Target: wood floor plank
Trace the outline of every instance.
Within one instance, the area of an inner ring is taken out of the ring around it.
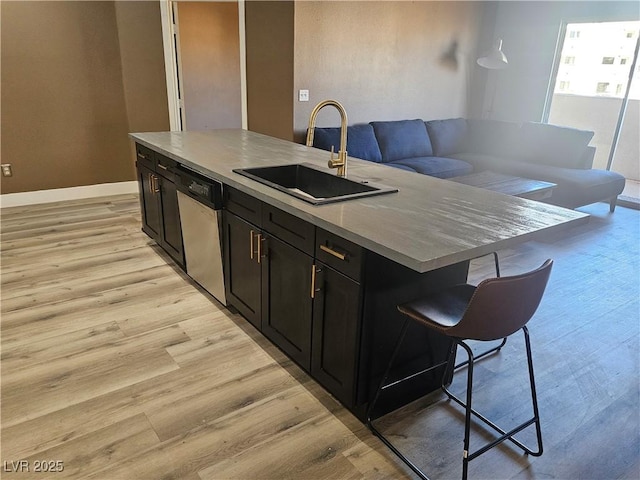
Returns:
[[[361,477],[361,473],[344,457],[343,452],[354,444],[358,440],[355,436],[339,424],[335,418],[328,413],[324,413],[292,427],[268,440],[257,444],[206,468],[198,472],[202,480],[212,480],[220,478],[238,479],[247,478],[260,478],[265,470],[269,471],[270,478],[288,479],[307,478],[339,478],[352,479]],[[297,444],[295,458],[290,457],[291,444]],[[313,442],[297,442],[301,436],[313,438]]]
[[[188,340],[177,324],[170,327],[130,338],[126,338],[64,358],[41,363],[13,372],[3,372],[2,397],[2,418],[3,426],[11,426],[54,411],[58,409],[162,374],[179,368],[165,349],[170,345]],[[25,383],[29,385],[29,389],[24,388]]]
[[[235,414],[201,426],[184,435],[173,438],[133,458],[111,465],[109,469],[88,477],[99,479],[107,474],[113,478],[178,478],[198,472],[209,466],[239,453],[257,444],[269,441],[297,425],[323,414],[323,407],[299,385],[240,410]]]
[[[127,418],[104,428],[38,453],[24,459],[32,466],[28,475],[20,475],[20,478],[49,478],[53,479],[76,478],[84,477],[96,471],[102,470],[110,464],[136,455],[140,452],[159,444],[159,440],[144,414],[140,414],[133,417]],[[44,459],[49,459],[55,462],[62,462],[63,467],[61,471],[44,473],[34,471],[33,466]],[[6,477],[11,478],[18,475],[14,474]]]
[[[233,363],[233,368],[217,368],[217,362],[209,362],[209,367],[173,370],[157,377],[150,378],[108,393],[94,396],[80,403],[70,404],[51,413],[13,426],[3,425],[3,438],[12,438],[12,443],[2,442],[2,450],[15,457],[32,453],[104,427],[132,415],[146,412],[150,415],[156,415],[156,425],[161,434],[174,428],[172,424],[190,425],[190,418],[197,418],[195,423],[200,424],[199,413],[184,413],[185,418],[168,416],[166,424],[162,413],[167,405],[178,405],[185,399],[193,398],[197,403],[200,393],[215,390],[219,384],[230,384],[237,378],[241,378],[270,365],[276,367],[271,358],[261,349],[250,341],[231,350],[225,350],[219,353],[218,361],[227,367]],[[209,399],[204,399],[205,403],[209,403],[209,416],[223,416],[229,413],[223,408],[217,410],[215,404]],[[252,403],[248,401],[255,393],[251,391],[244,393],[245,397],[236,402],[240,406]]]
[[[70,332],[64,332],[58,335],[54,334],[45,338],[26,341],[12,345],[7,342],[2,349],[0,358],[4,372],[15,372],[37,364],[49,362],[63,358],[69,358],[74,355],[83,352],[114,342],[123,338],[124,334],[115,322],[106,322],[106,323]]]
[[[23,309],[31,308],[53,303],[69,301],[80,297],[92,295],[101,292],[147,282],[149,286],[156,285],[162,280],[167,278],[174,269],[166,264],[161,264],[154,266],[132,270],[126,267],[120,272],[111,270],[107,273],[103,270],[100,276],[95,276],[88,278],[68,280],[49,286],[32,290],[20,288],[11,291],[7,288],[3,289],[3,299],[0,311],[3,315]],[[172,278],[170,282],[176,282],[176,278]]]
[[[102,234],[94,237],[62,241],[47,245],[40,244],[30,247],[24,246],[8,251],[4,251],[2,255],[2,267],[5,272],[10,273],[15,270],[19,270],[20,266],[24,264],[25,256],[28,256],[30,261],[50,265],[59,263],[73,258],[77,259],[82,257],[87,258],[117,252],[128,251],[134,248],[149,245],[148,240],[140,237],[136,231],[126,232],[119,231],[109,235]]]
[[[129,266],[133,260],[143,255],[151,261],[162,262],[160,258],[150,254],[147,245],[142,244],[124,250],[124,251],[93,256],[83,256],[79,258],[73,258],[55,263],[45,264],[37,264],[37,267],[26,268],[7,268],[2,277],[2,286],[11,288],[17,285],[28,288],[32,288],[49,283],[49,279],[42,283],[42,279],[48,279],[62,277],[69,278],[86,277],[88,273],[95,269],[99,271],[105,268],[112,268],[116,265],[124,264]]]
[[[140,323],[153,321],[154,328],[160,328],[177,323],[175,319],[182,312],[187,315],[207,309],[208,303],[196,295],[186,296],[192,287],[181,283],[177,287],[174,280],[150,286],[145,284],[135,285],[119,291],[113,290],[95,295],[18,311],[6,316],[3,322],[2,335],[7,346],[24,343],[26,339],[33,341],[102,324],[114,320],[126,335],[135,335],[152,328],[140,328]],[[128,295],[141,289],[159,296],[138,299],[132,298]],[[152,307],[168,315],[151,316],[148,312]],[[140,308],[132,313],[132,305]],[[169,296],[162,294],[171,288]]]

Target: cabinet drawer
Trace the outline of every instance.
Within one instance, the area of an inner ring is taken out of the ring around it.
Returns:
[[[175,183],[175,170],[177,166],[177,162],[171,159],[160,154],[156,153],[156,172],[171,181]]]
[[[225,206],[228,211],[235,214],[259,227],[261,224],[261,220],[262,202],[257,199],[234,188],[225,185],[224,192]]]
[[[315,226],[312,224],[267,204],[263,204],[262,209],[262,228],[267,232],[279,238],[287,243],[312,256],[313,256],[315,241]]]
[[[357,281],[360,281],[361,275],[362,258],[364,253],[364,249],[357,245],[336,235],[319,228],[318,227],[316,235],[316,246],[315,255],[317,259],[325,263],[340,272]]]
[[[136,160],[139,164],[143,165],[153,171],[155,171],[155,165],[156,167],[155,158],[155,152],[152,150],[140,144],[136,143]]]

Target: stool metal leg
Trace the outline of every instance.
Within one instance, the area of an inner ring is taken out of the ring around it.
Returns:
[[[469,462],[507,439],[520,448],[527,454],[534,456],[541,456],[543,451],[541,430],[531,351],[528,330],[526,326],[522,328],[524,335],[526,349],[533,410],[533,417],[527,421],[507,432],[472,408],[473,365],[475,360],[471,348],[461,340],[454,341],[464,348],[468,356],[468,361],[467,384],[466,401],[464,402],[448,390],[443,382],[442,389],[449,397],[465,409],[465,430],[463,460],[463,480],[466,479]],[[498,438],[471,453],[469,452],[470,416],[473,415],[484,423],[492,428],[500,434]],[[533,424],[535,424],[538,448],[534,451],[513,437],[518,433]]]
[[[379,431],[373,425],[371,417],[376,403],[382,391],[387,388],[398,383],[397,381],[390,384],[386,383],[389,377],[393,363],[399,351],[405,337],[409,323],[408,317],[404,322],[395,347],[384,374],[372,401],[368,407],[366,423],[368,428],[395,454],[421,478],[424,480],[430,480],[427,476],[405,456]]]
[[[379,398],[382,391],[397,384],[421,374],[442,366],[445,363],[441,363],[429,367],[423,371],[409,375],[406,377],[387,384],[393,364],[399,352],[406,335],[410,319],[406,318],[402,327],[395,347],[384,374],[374,396],[367,409],[366,422],[368,428],[397,456],[414,472],[423,480],[430,480],[427,476],[411,461],[394,446],[373,424],[372,417],[375,405]],[[451,354],[455,355],[455,343],[452,342],[452,348],[447,361],[445,371],[443,378],[443,384],[447,376],[447,372],[452,364]]]
[[[465,414],[465,428],[463,448],[463,464],[462,479],[467,480],[469,458],[470,434],[472,407],[472,397],[473,375],[474,359],[472,350],[463,342],[459,342],[462,347],[466,350],[468,357],[467,384]]]
[[[494,353],[500,351],[502,347],[506,344],[508,338],[504,337],[498,346],[492,348],[486,351],[481,354],[474,357],[474,361],[480,360],[482,358],[492,353]],[[466,360],[454,366],[456,370],[468,364],[470,360]]]

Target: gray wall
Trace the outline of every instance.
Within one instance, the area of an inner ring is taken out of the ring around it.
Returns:
[[[294,49],[294,1],[255,1],[246,1],[245,8],[246,40],[247,100],[248,130],[288,140],[293,140],[293,89],[294,67],[293,61]]]
[[[466,116],[470,108],[472,94],[471,83],[475,76],[484,74],[475,64],[484,4],[480,2],[423,1],[419,2],[359,2],[301,1],[295,3],[295,72],[293,85],[294,125],[297,141],[302,139],[312,107],[320,101],[329,98],[342,102],[347,110],[350,124],[381,120],[417,118],[427,119]],[[442,61],[442,56],[455,40],[458,44],[459,63],[457,67]],[[328,110],[319,115],[318,125],[340,125],[337,112]],[[297,102],[298,89],[310,89],[310,102]]]

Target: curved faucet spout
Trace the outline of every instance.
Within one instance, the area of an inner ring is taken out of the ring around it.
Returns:
[[[328,164],[329,168],[337,168],[337,176],[346,177],[347,163],[347,127],[348,123],[346,111],[342,105],[338,101],[332,100],[325,100],[316,105],[312,111],[310,116],[306,142],[306,146],[313,146],[313,142],[316,118],[320,110],[326,106],[333,106],[339,111],[341,119],[340,147],[337,160],[333,158],[333,149]]]

